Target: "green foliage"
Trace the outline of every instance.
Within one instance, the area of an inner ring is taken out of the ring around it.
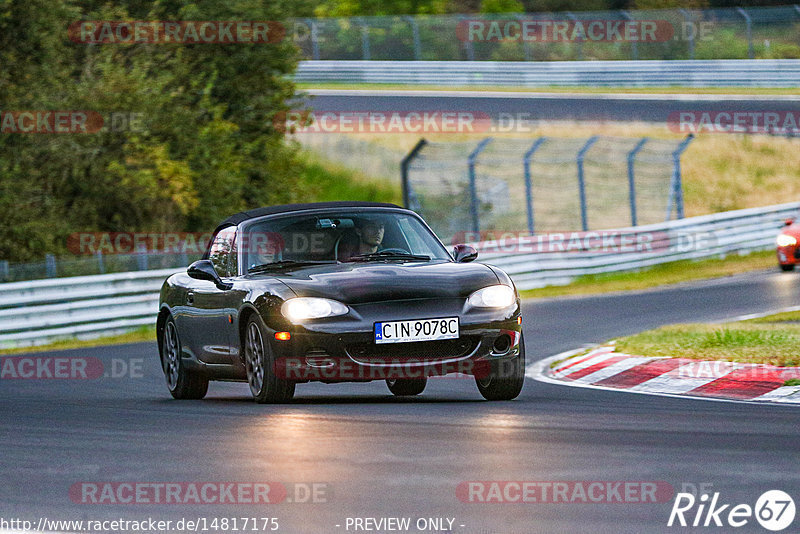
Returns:
[[[175,231],[208,229],[233,211],[301,198],[296,183],[297,148],[284,143],[282,130],[273,126],[275,117],[289,108],[285,102],[295,93],[290,77],[298,58],[292,43],[182,44],[86,44],[67,41],[67,26],[78,20],[280,20],[288,14],[290,2],[247,0],[238,2],[173,0],[153,3],[131,0],[110,4],[69,0],[0,0],[0,91],[3,111],[83,110],[135,119],[136,127],[113,131],[108,126],[98,133],[56,134],[0,132],[0,258],[15,261],[39,259],[46,253],[64,253],[68,234],[79,231]]]
[[[524,12],[524,5],[518,0],[482,0],[481,5],[481,12],[486,13],[519,13]]]

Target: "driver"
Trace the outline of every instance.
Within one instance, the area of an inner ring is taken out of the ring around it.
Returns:
[[[376,253],[383,241],[385,228],[384,222],[380,219],[363,217],[354,220],[354,231],[357,242],[354,238],[352,243],[344,240],[342,250],[339,254],[339,258],[344,261],[355,255]]]
[[[365,218],[366,219],[358,219],[355,227],[355,231],[359,238],[359,244],[355,254],[367,254],[377,252],[379,247],[382,243],[384,236],[385,226],[382,220]]]

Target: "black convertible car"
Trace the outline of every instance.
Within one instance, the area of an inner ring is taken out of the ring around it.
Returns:
[[[428,377],[453,373],[474,376],[480,393],[488,400],[510,400],[519,395],[524,381],[525,363],[519,297],[511,279],[498,268],[472,262],[478,256],[474,248],[458,244],[451,255],[418,214],[391,204],[356,202],[333,202],[266,207],[240,213],[225,220],[216,230],[203,259],[192,264],[185,273],[173,274],[161,288],[157,330],[161,361],[171,396],[180,399],[204,398],[210,380],[247,381],[256,402],[284,402],[292,399],[297,383],[319,381],[327,383],[384,380],[394,395],[415,395],[423,392]]]

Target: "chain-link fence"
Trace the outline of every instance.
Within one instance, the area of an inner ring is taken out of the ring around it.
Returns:
[[[404,200],[407,206],[419,212],[445,242],[467,233],[491,231],[530,234],[554,231],[609,229],[653,223],[683,217],[683,207],[680,156],[691,140],[691,136],[682,141],[594,136],[589,138],[565,138],[543,137],[532,139],[485,138],[477,142],[453,143],[429,143],[422,140],[403,162]]]
[[[452,60],[533,61],[650,59],[685,59],[800,58],[800,5],[694,10],[681,9],[540,13],[362,17],[315,19],[295,19],[291,22],[293,38],[305,58],[317,60],[415,60],[438,61]]]

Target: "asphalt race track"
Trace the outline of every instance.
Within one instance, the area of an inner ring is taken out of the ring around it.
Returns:
[[[502,113],[527,120],[624,121],[637,121],[667,123],[671,113],[686,111],[713,112],[800,112],[800,98],[793,96],[666,95],[628,94],[611,95],[467,91],[323,90],[323,89],[308,90],[310,106],[319,112],[422,112],[449,111],[476,113],[484,113],[498,121]]]
[[[156,345],[149,343],[70,351],[64,354],[116,359],[119,377],[91,380],[0,380],[0,456],[3,465],[0,483],[0,517],[37,521],[41,517],[63,520],[220,518],[227,517],[277,517],[280,532],[347,533],[347,517],[408,517],[453,519],[453,533],[623,532],[692,531],[666,526],[673,500],[657,503],[462,503],[455,494],[460,481],[665,481],[679,492],[684,484],[712,484],[722,503],[752,505],[765,490],[778,489],[800,496],[800,413],[796,408],[649,396],[566,387],[528,380],[521,396],[513,402],[484,402],[471,379],[433,379],[422,396],[410,399],[392,398],[384,383],[298,386],[296,400],[290,405],[255,405],[245,384],[212,383],[206,401],[174,401],[169,397],[156,357]],[[716,320],[797,305],[800,294],[800,276],[790,273],[764,272],[640,293],[526,302],[525,331],[529,362],[589,343],[667,323]],[[220,504],[76,504],[70,500],[69,487],[82,482],[203,482],[281,482],[290,490],[286,503],[261,505]],[[306,500],[303,484],[325,484],[315,503],[287,501]],[[133,375],[119,370],[120,362],[142,368]],[[765,531],[753,519],[739,531]]]

